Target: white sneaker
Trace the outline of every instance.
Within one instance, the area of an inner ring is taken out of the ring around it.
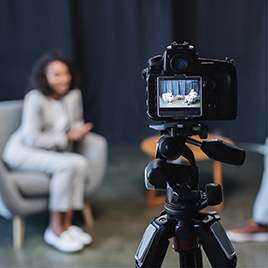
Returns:
[[[237,233],[231,231],[231,230],[227,230],[226,233],[229,239],[233,242],[240,243],[252,241],[259,242],[264,242],[268,241],[268,233],[253,233],[249,234]]]
[[[59,250],[65,252],[76,252],[82,250],[84,246],[83,243],[73,239],[67,231],[62,232],[59,237],[49,228],[47,228],[44,235],[44,239],[46,243],[53,246]]]
[[[74,225],[71,225],[67,230],[68,234],[70,235],[72,239],[76,240],[85,245],[90,245],[93,240],[91,236],[87,233],[86,233],[80,228]]]

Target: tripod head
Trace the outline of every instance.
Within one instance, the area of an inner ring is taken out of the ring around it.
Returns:
[[[242,165],[245,159],[245,151],[233,145],[227,143],[218,139],[204,141],[200,142],[189,137],[193,135],[198,135],[202,139],[207,138],[208,128],[204,125],[198,122],[187,122],[180,123],[167,123],[159,125],[151,125],[150,127],[161,132],[162,135],[157,144],[155,159],[148,164],[145,170],[145,182],[147,189],[167,190],[167,194],[165,204],[165,209],[168,214],[173,215],[182,215],[195,213],[209,205],[216,205],[222,203],[222,195],[221,186],[217,184],[207,184],[205,193],[199,189],[198,169],[192,150],[185,144],[188,143],[197,146],[210,158],[221,162],[236,165]],[[172,162],[180,157],[181,155],[188,160],[190,165],[175,164]]]

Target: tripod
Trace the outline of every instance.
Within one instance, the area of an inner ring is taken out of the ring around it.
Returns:
[[[219,140],[211,140],[200,142],[188,137],[197,134],[204,140],[207,136],[207,127],[200,123],[184,123],[169,123],[149,126],[156,130],[160,130],[162,135],[157,144],[155,159],[148,164],[145,170],[145,180],[146,188],[155,190],[159,189],[166,190],[166,197],[164,206],[165,210],[149,224],[145,232],[139,246],[135,256],[135,264],[137,268],[144,267],[161,267],[169,244],[169,239],[173,237],[173,249],[180,254],[180,267],[203,267],[201,247],[201,244],[209,260],[212,267],[236,267],[237,256],[224,230],[219,221],[221,217],[215,212],[205,212],[200,210],[206,207],[220,204],[222,201],[222,191],[220,185],[211,183],[206,185],[205,193],[199,189],[198,169],[196,163],[193,153],[185,143],[187,142],[197,146],[211,158],[226,163],[237,165],[242,165],[245,158],[245,151],[239,148]],[[185,157],[189,161],[190,165],[183,165],[171,163],[181,156]]]

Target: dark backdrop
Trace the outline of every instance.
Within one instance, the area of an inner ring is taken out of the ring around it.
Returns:
[[[201,57],[216,58],[223,59],[226,55],[235,59],[238,75],[239,119],[232,122],[209,122],[210,131],[216,130],[236,141],[262,143],[267,134],[267,0],[250,1],[240,0],[229,1],[221,0],[183,1],[171,0],[31,0],[0,0],[0,77],[1,81],[0,100],[20,99],[24,96],[28,75],[34,61],[44,52],[57,48],[73,56],[81,75],[81,89],[84,97],[85,119],[95,124],[95,131],[105,136],[112,143],[139,143],[144,137],[156,133],[148,128],[149,121],[145,113],[144,81],[140,77],[141,70],[146,67],[148,58],[157,54],[162,54],[168,44],[174,40],[181,41],[187,40],[194,44]]]
[[[209,0],[195,1],[178,1],[174,0],[174,15],[175,39],[180,40],[190,40],[196,47],[201,57],[224,59],[227,56],[235,59],[238,79],[238,119],[235,121],[218,122],[208,123],[211,130],[219,131],[237,141],[248,142],[263,142],[267,134],[267,78],[268,74],[267,65],[267,0],[252,1],[248,0],[218,1]]]

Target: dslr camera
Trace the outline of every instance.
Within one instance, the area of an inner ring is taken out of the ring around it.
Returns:
[[[237,118],[237,80],[236,71],[233,60],[229,58],[223,60],[200,58],[192,45],[187,42],[180,44],[173,42],[166,50],[163,54],[153,57],[148,60],[148,67],[142,71],[142,75],[146,82],[146,110],[149,118],[156,121],[173,122],[183,120],[233,120]]]

